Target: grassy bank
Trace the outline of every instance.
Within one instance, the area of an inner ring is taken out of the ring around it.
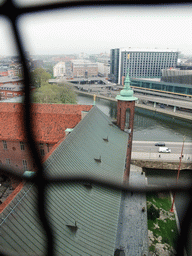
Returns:
[[[169,253],[169,255],[174,255],[175,251],[178,234],[175,217],[174,213],[170,213],[171,205],[171,200],[170,195],[166,194],[154,194],[148,193],[147,196],[148,221],[149,246],[149,250],[156,253],[156,255],[163,255],[163,253]]]

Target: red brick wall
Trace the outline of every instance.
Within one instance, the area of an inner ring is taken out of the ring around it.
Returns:
[[[42,157],[46,156],[52,149],[55,144],[63,138],[65,137],[65,132],[66,128],[74,128],[78,124],[81,119],[81,111],[89,111],[92,106],[90,105],[74,105],[52,104],[33,104],[33,113],[35,132],[35,137],[38,143],[43,144],[38,146],[42,154],[43,153]],[[6,159],[10,159],[10,166],[17,170],[24,170],[22,159],[27,161],[27,170],[33,170],[33,166],[30,157],[28,149],[26,142],[25,145],[25,150],[21,150],[20,142],[25,142],[24,134],[20,121],[22,117],[22,104],[8,103],[0,103],[0,160],[2,164],[6,164]],[[6,141],[7,145],[7,149],[3,149],[3,141]]]
[[[133,129],[134,117],[135,105],[135,101],[122,101],[118,100],[117,105],[117,125],[118,125],[120,129],[124,131],[125,127],[126,117],[126,109],[128,109],[130,110],[129,117],[129,127],[131,130],[131,132],[129,134],[127,146],[126,159],[126,166],[124,174],[124,181],[129,181],[130,168],[131,156],[132,147]]]
[[[4,149],[3,145],[3,141],[0,141],[0,163],[7,165],[6,159],[9,159],[10,161],[10,167],[14,168],[17,171],[22,170],[20,171],[24,171],[23,161],[21,160],[26,160],[27,162],[27,169],[29,170],[33,170],[33,166],[29,152],[28,147],[26,143],[24,143],[24,150],[21,150],[20,142],[18,141],[13,142],[11,141],[6,141],[7,147],[7,149]],[[54,144],[46,144],[44,143],[43,145],[39,145],[39,151],[41,148],[41,152],[45,155],[51,151]]]

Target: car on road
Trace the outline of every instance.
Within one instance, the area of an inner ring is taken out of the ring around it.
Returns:
[[[164,108],[165,110],[165,105],[164,104],[160,104],[160,108]]]
[[[171,153],[171,149],[170,149],[167,147],[159,147],[159,148],[158,152],[161,153]]]
[[[165,146],[165,143],[163,142],[159,142],[154,144],[156,145],[154,146]]]

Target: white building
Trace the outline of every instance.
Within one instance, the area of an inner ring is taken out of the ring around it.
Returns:
[[[108,77],[108,76],[110,73],[110,64],[109,63],[105,63],[97,62],[98,66],[98,73],[106,77]]]
[[[66,75],[66,71],[65,62],[60,62],[56,64],[53,68],[53,76],[56,77],[64,77]]]

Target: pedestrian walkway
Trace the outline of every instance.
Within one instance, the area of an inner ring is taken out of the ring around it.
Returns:
[[[132,193],[123,193],[122,196],[120,210],[119,220],[117,233],[116,244],[115,249],[116,247],[116,255],[129,256],[141,256],[148,255],[148,236],[147,215],[146,198],[145,194],[139,194],[130,192]],[[142,185],[142,186],[146,184],[146,179],[144,174],[141,168],[137,167],[138,166],[131,165],[130,179],[129,181],[130,185]]]
[[[156,153],[138,152],[132,152],[131,159],[134,160],[143,160],[160,161],[177,161],[179,162],[181,154],[165,153]],[[185,154],[184,156],[183,154],[182,162],[186,162],[190,163],[192,159],[192,154]]]

